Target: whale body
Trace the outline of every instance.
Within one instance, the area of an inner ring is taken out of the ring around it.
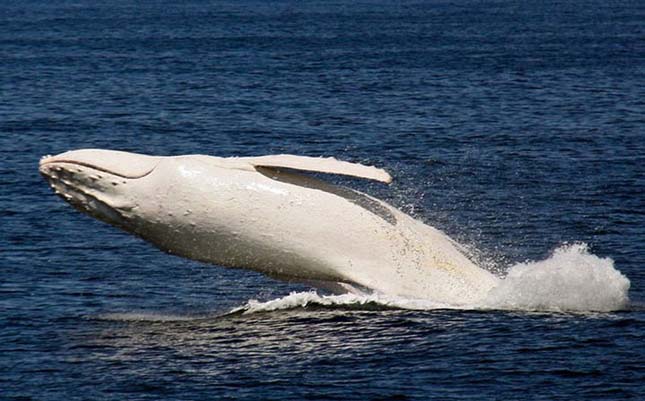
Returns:
[[[201,155],[169,156],[153,156],[110,150],[82,149],[42,158],[39,169],[57,194],[81,211],[142,238],[168,253],[225,267],[252,269],[279,280],[301,282],[338,291],[372,291],[388,295],[425,299],[448,304],[471,304],[485,298],[498,279],[469,260],[459,245],[442,232],[409,216],[383,201],[349,188],[333,185],[301,172],[308,171],[355,176],[389,183],[392,179],[385,170],[334,159],[284,155],[226,158]]]

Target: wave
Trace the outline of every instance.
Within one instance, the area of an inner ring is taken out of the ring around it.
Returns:
[[[335,308],[370,310],[379,309],[383,310],[390,309],[424,310],[443,309],[454,309],[459,307],[453,305],[443,304],[421,299],[413,299],[391,296],[380,294],[353,294],[331,295],[322,295],[314,291],[308,291],[306,292],[293,292],[284,297],[264,302],[256,300],[250,300],[243,306],[233,309],[230,313],[244,313],[244,314],[301,308],[324,308],[337,309]]]
[[[499,284],[490,291],[486,299],[480,303],[455,305],[438,303],[430,300],[405,298],[380,294],[363,294],[321,295],[316,292],[294,292],[284,297],[264,302],[250,300],[243,306],[233,309],[230,313],[242,313],[246,314],[300,308],[341,308],[426,310],[449,309],[485,310],[541,311],[548,312],[608,312],[626,309],[629,302],[628,293],[630,282],[624,275],[614,268],[614,261],[609,258],[601,258],[590,253],[587,244],[580,243],[560,246],[546,259],[542,261],[521,263],[511,267],[504,279],[499,280]]]
[[[130,322],[169,322],[188,321],[202,319],[205,317],[198,317],[189,315],[173,314],[168,314],[160,312],[115,312],[113,313],[104,313],[89,317],[89,318],[98,320]]]
[[[185,322],[211,320],[226,316],[230,314],[227,309],[220,309],[218,310],[203,311],[197,312],[193,311],[179,312],[149,311],[151,310],[137,311],[131,311],[104,313],[86,316],[87,319],[94,320],[110,321],[129,322],[144,322],[155,323],[178,322]]]

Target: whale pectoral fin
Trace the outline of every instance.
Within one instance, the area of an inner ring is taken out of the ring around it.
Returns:
[[[397,218],[391,207],[384,203],[378,200],[360,192],[346,187],[333,185],[318,179],[296,171],[285,171],[289,168],[282,169],[279,167],[254,166],[255,171],[271,179],[285,183],[302,187],[326,192],[330,194],[338,196],[376,215],[392,225],[397,225]]]
[[[333,158],[311,157],[283,154],[254,157],[248,157],[238,158],[238,160],[242,160],[257,168],[265,167],[272,168],[285,168],[290,169],[352,176],[362,178],[374,180],[386,183],[391,183],[392,178],[388,172],[382,169],[370,166],[342,161]]]

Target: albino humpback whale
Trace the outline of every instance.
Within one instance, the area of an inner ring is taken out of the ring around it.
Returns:
[[[418,221],[382,201],[352,189],[332,185],[298,171],[310,171],[349,175],[389,183],[392,177],[384,170],[334,159],[281,155],[224,158],[200,155],[162,157],[107,150],[87,149],[67,152],[40,160],[40,171],[57,194],[81,211],[139,236],[169,253],[222,266],[251,269],[281,280],[313,283],[319,287],[370,290],[389,295],[426,299],[449,304],[471,304],[483,299],[499,279],[469,261],[457,244],[442,232]]]

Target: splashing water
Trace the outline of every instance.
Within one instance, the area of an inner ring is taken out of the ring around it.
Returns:
[[[454,305],[437,303],[429,300],[405,298],[380,294],[367,294],[321,295],[315,292],[295,292],[281,298],[264,302],[249,300],[245,306],[234,309],[232,313],[252,313],[309,307],[368,308],[422,310],[447,309],[473,309],[486,310],[495,309],[533,311],[606,312],[624,309],[627,305],[630,282],[624,275],[614,268],[613,260],[609,258],[600,258],[590,253],[586,244],[575,244],[558,247],[550,257],[542,261],[521,263],[511,267],[505,279],[499,281],[498,285],[492,289],[484,302],[471,305]]]
[[[623,309],[627,305],[630,282],[624,275],[614,268],[613,260],[609,258],[600,258],[590,253],[586,244],[574,244],[558,247],[548,259],[542,261],[522,263],[511,267],[505,279],[496,287],[492,289],[486,303],[491,308],[522,310],[575,311],[598,311],[603,312]]]
[[[293,292],[287,296],[273,300],[262,302],[255,300],[250,300],[244,305],[231,311],[231,313],[242,312],[246,314],[261,312],[269,312],[278,310],[311,307],[347,308],[366,309],[397,309],[420,310],[445,309],[454,309],[457,307],[447,304],[442,304],[426,300],[405,298],[385,295],[376,293],[368,294],[321,295],[314,291],[307,292]]]

